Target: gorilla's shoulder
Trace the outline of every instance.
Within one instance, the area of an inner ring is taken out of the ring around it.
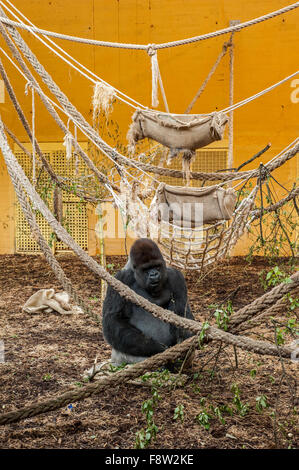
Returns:
[[[185,279],[183,274],[177,269],[169,267],[167,267],[167,274],[168,280],[171,286],[177,288],[181,288],[179,287],[185,286]]]
[[[125,284],[131,287],[135,280],[134,273],[132,269],[124,268],[116,273],[115,278],[119,280]]]

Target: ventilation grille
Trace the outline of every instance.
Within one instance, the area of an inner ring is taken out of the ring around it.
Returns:
[[[88,220],[86,203],[81,201],[80,198],[65,191],[62,191],[63,211],[63,224],[65,228],[70,234],[78,245],[84,250],[88,251]],[[65,151],[59,148],[59,144],[42,144],[41,148],[45,157],[49,162],[57,175],[71,178],[73,180],[79,175],[88,174],[84,165],[81,159],[76,164],[76,158],[74,154],[70,160],[66,159]],[[17,253],[24,253],[29,254],[40,253],[40,249],[37,243],[31,236],[30,228],[25,218],[20,205],[16,200],[16,236],[15,240]],[[40,195],[53,212],[53,186],[47,173],[44,169],[40,170],[37,166],[36,171],[36,177],[38,181],[37,189]],[[52,229],[40,213],[35,213],[36,220],[45,239],[55,252],[66,252],[70,250],[63,242],[57,241]],[[32,180],[32,160],[24,152],[16,151],[15,154],[19,162],[29,179]],[[27,150],[31,150],[30,145]],[[76,174],[76,166],[78,171]]]
[[[227,158],[228,152],[227,148],[206,148],[205,150],[196,150],[196,156],[193,162],[191,167],[191,171],[196,172],[215,172],[227,168]],[[181,186],[183,180],[179,178],[174,178],[167,176],[160,176],[159,180],[173,186]],[[173,169],[178,170],[182,170],[182,158],[179,156],[172,160],[170,165],[165,164],[165,168]],[[191,180],[191,186],[197,187],[202,185],[202,180]],[[159,159],[155,159],[152,164],[159,165]],[[211,184],[217,183],[214,181],[210,183],[207,181],[206,185]]]

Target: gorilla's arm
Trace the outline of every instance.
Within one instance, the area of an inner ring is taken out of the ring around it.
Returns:
[[[121,352],[137,356],[150,356],[164,351],[166,346],[146,336],[139,330],[128,322],[132,313],[132,303],[127,301],[123,298],[110,286],[108,286],[106,297],[103,306],[103,330],[104,336],[108,343],[115,349]],[[122,282],[132,288],[135,280],[132,269],[123,269],[117,273],[115,277]]]
[[[185,318],[189,319],[194,320],[193,314],[191,312],[188,300],[187,289],[186,283],[183,274],[179,271],[173,268],[167,268],[168,282],[173,296],[174,304],[174,312],[178,315]],[[187,330],[179,328],[177,328],[177,340],[181,341],[190,337],[195,334]]]
[[[177,315],[190,319],[195,320],[191,312],[188,300],[186,283],[183,274],[179,271],[173,268],[167,268],[168,280],[175,304],[174,310]]]

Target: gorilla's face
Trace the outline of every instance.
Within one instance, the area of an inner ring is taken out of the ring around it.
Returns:
[[[139,286],[146,290],[152,294],[159,293],[163,287],[167,278],[166,268],[163,261],[158,260],[152,262],[141,265],[142,266],[135,267],[134,271],[136,280]]]

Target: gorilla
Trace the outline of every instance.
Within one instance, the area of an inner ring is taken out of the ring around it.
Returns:
[[[106,297],[103,306],[103,330],[104,338],[112,346],[111,363],[115,365],[120,365],[124,363],[130,364],[142,361],[194,335],[188,331],[162,321],[140,307],[122,298],[112,287],[108,286]],[[184,277],[181,272],[173,268],[167,267],[161,252],[156,243],[149,239],[141,238],[135,241],[130,251],[129,259],[125,267],[114,276],[128,286],[138,294],[153,303],[171,311],[180,316],[190,319],[194,319],[189,306],[187,295],[187,289]]]

